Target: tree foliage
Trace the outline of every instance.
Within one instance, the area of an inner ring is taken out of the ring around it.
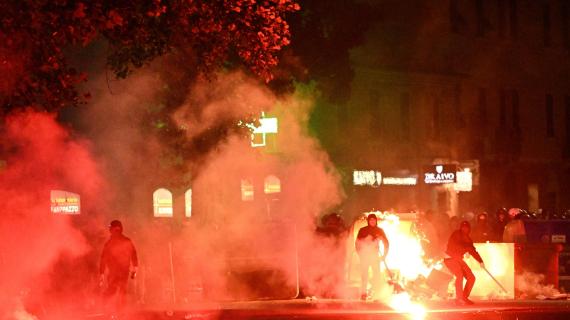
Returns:
[[[104,38],[109,44],[107,64],[117,77],[126,77],[133,70],[166,53],[178,50],[183,51],[200,72],[208,72],[220,66],[229,59],[237,60],[265,80],[272,79],[271,68],[277,64],[277,53],[290,42],[290,31],[286,20],[287,14],[299,10],[299,5],[293,0],[66,0],[20,0],[0,2],[0,71],[3,80],[0,86],[0,102],[5,109],[34,105],[53,111],[67,105],[76,105],[82,102],[84,97],[77,92],[76,85],[87,78],[85,74],[69,66],[66,56],[66,49],[76,46],[85,46],[97,39]]]

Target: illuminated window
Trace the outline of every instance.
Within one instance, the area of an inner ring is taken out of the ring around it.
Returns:
[[[192,216],[192,189],[188,189],[185,193],[185,216],[189,218]]]
[[[253,201],[254,197],[254,189],[252,181],[248,179],[242,179],[241,182],[241,195],[242,201]]]
[[[264,187],[264,192],[267,194],[277,193],[281,192],[281,187],[279,178],[276,177],[272,175],[269,176],[265,178]]]
[[[161,188],[156,190],[153,194],[153,198],[154,216],[157,217],[173,217],[173,206],[172,193],[166,189]]]
[[[51,212],[55,214],[63,214],[76,215],[80,214],[80,196],[77,194],[65,191],[59,190],[51,190],[50,194],[51,204]]]

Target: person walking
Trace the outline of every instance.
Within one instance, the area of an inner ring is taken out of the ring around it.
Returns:
[[[123,224],[118,220],[113,220],[109,226],[110,238],[105,244],[101,255],[99,271],[102,284],[106,283],[106,288],[103,294],[106,298],[110,298],[116,295],[118,304],[121,305],[125,302],[129,275],[133,279],[135,278],[138,266],[137,252],[133,243],[129,238],[123,235]]]

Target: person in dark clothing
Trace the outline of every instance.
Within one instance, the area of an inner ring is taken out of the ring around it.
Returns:
[[[476,223],[473,229],[472,238],[474,242],[482,243],[493,240],[492,237],[492,230],[487,218],[487,212],[483,212],[477,215]]]
[[[320,236],[327,237],[337,237],[343,233],[344,233],[346,229],[342,217],[337,213],[331,213],[326,215],[322,219],[322,227],[317,228],[317,232]]]
[[[456,302],[459,305],[474,304],[471,300],[468,299],[475,282],[475,276],[463,259],[464,254],[468,253],[478,261],[484,269],[484,264],[482,259],[478,252],[477,252],[469,235],[471,230],[469,222],[463,221],[460,225],[459,229],[453,232],[449,239],[446,252],[449,257],[443,261],[448,268],[455,276]],[[463,286],[463,278],[467,280],[464,288]]]
[[[119,301],[121,302],[125,299],[128,280],[129,276],[129,272],[132,279],[136,276],[136,272],[138,267],[138,262],[137,253],[133,243],[129,238],[123,235],[123,227],[121,221],[115,220],[109,224],[109,230],[111,235],[109,240],[105,243],[100,260],[100,266],[99,270],[102,282],[106,279],[107,287],[104,294],[107,298],[118,294]]]
[[[360,259],[362,285],[361,288],[361,298],[366,299],[368,295],[367,291],[368,281],[368,273],[370,268],[372,268],[373,276],[372,283],[372,290],[374,291],[378,286],[380,274],[380,263],[387,255],[389,251],[389,242],[383,230],[377,226],[377,218],[375,214],[369,214],[367,218],[368,226],[361,228],[358,232],[356,242],[356,250]],[[384,249],[382,258],[380,256],[380,241],[382,241]]]
[[[506,209],[502,208],[498,210],[497,209],[495,223],[493,224],[492,231],[492,237],[491,235],[492,240],[498,242],[502,242],[503,240],[503,236],[506,225],[509,223],[509,217]]]

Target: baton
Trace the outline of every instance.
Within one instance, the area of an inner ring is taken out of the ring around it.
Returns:
[[[502,285],[490,272],[486,267],[483,267],[483,268],[486,272],[494,281],[502,290],[504,293],[508,293],[508,292]]]
[[[405,291],[403,287],[397,282],[394,279],[393,275],[386,262],[384,258],[383,261],[383,262],[387,272],[390,278],[390,282],[389,280],[388,283],[394,286],[394,292],[397,294]]]

